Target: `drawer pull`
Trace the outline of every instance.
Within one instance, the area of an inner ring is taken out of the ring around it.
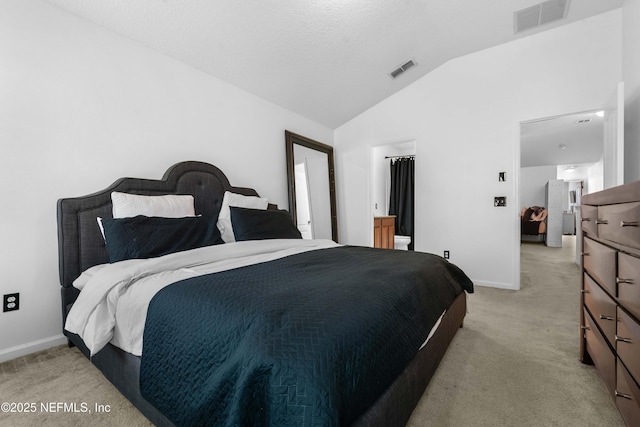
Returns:
[[[621,221],[620,226],[623,227],[632,226],[637,227],[638,225],[638,221]]]
[[[606,224],[604,225],[608,224],[608,220],[598,219],[594,222],[597,224]]]
[[[634,283],[633,279],[623,279],[619,277],[616,278],[616,283],[619,284],[632,284]]]
[[[590,222],[591,220],[591,218],[587,217],[588,218],[583,218],[580,220]]]
[[[588,290],[583,289],[582,291],[581,289],[581,293],[585,294],[589,294],[591,292]]]
[[[630,338],[626,338],[616,335],[615,336],[615,341],[617,342],[632,343],[632,340]]]
[[[591,255],[587,252],[581,252],[581,255],[584,256],[588,256]]]
[[[591,330],[591,328],[587,326],[581,326],[581,329],[586,330]]]
[[[616,320],[615,318],[611,316],[607,316],[600,314],[599,317],[601,320],[607,320],[612,321]]]
[[[625,398],[623,399],[633,400],[633,396],[632,395],[623,393],[616,390],[615,391],[615,396],[618,397]]]

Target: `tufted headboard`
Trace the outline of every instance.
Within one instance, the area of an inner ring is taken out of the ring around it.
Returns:
[[[160,180],[129,178],[121,178],[105,189],[86,196],[58,200],[57,209],[59,263],[59,274],[62,287],[63,313],[67,314],[65,308],[77,298],[78,292],[71,284],[84,270],[98,264],[109,263],[106,247],[97,223],[96,217],[112,218],[111,192],[115,191],[143,195],[189,194],[194,196],[196,214],[218,217],[225,190],[245,195],[258,196],[254,189],[231,186],[225,174],[219,169],[211,164],[194,161],[186,161],[174,165],[168,169]],[[276,206],[270,205],[270,210]]]

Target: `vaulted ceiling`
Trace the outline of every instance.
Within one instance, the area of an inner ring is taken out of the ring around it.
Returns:
[[[450,59],[573,22],[620,7],[623,0],[568,0],[568,11],[563,19],[518,33],[514,32],[514,12],[538,4],[539,0],[215,0],[46,0],[51,3],[174,58],[276,104],[331,128],[335,128],[423,76]],[[411,59],[417,64],[394,80],[388,74]]]

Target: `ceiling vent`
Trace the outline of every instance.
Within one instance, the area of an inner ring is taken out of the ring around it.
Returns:
[[[395,79],[396,78],[403,73],[417,64],[412,60],[410,60],[404,64],[390,73],[390,76]]]
[[[567,14],[569,0],[549,0],[515,12],[514,17],[514,21],[515,33],[519,33],[525,31],[565,18]]]

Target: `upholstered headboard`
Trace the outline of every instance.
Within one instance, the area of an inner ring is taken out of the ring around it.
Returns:
[[[190,194],[194,196],[196,214],[218,217],[225,191],[254,196],[258,195],[254,189],[231,186],[225,174],[218,168],[210,164],[194,161],[186,161],[174,165],[168,169],[160,180],[155,180],[132,178],[121,178],[105,189],[83,197],[58,199],[57,208],[59,262],[59,272],[63,295],[63,314],[65,307],[76,299],[78,292],[71,283],[85,270],[95,265],[109,262],[106,247],[97,223],[96,217],[112,218],[111,192],[115,191],[141,195]]]

